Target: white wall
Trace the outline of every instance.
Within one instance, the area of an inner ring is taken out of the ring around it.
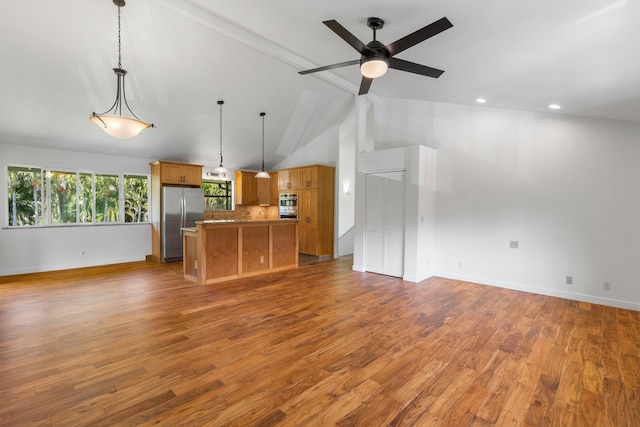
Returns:
[[[637,281],[640,276],[640,143],[640,124],[616,121],[592,120],[549,114],[541,114],[396,99],[383,99],[375,104],[374,127],[376,149],[421,144],[437,149],[435,275],[640,310],[640,291]],[[611,291],[602,290],[604,281],[611,282]],[[510,241],[518,241],[519,249],[510,249]],[[573,276],[573,285],[565,284],[565,276]]]
[[[356,123],[355,110],[339,127],[339,136],[338,159],[336,173],[336,183],[337,195],[336,199],[337,213],[337,256],[342,256],[353,254],[354,248],[354,239],[355,199],[354,195],[355,191],[356,139]]]
[[[0,275],[7,275],[144,260],[146,256],[151,253],[151,224],[61,226],[17,228],[7,229],[7,208],[6,201],[8,197],[5,176],[0,189],[0,198],[3,202],[0,213]],[[84,170],[100,173],[121,173],[150,174],[149,160],[38,148],[0,143],[0,166],[5,173],[8,165],[40,166],[46,168],[75,171]]]

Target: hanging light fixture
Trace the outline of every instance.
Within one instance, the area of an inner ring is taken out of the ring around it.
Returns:
[[[125,7],[125,0],[113,0],[113,2],[118,8],[118,68],[112,68],[117,77],[117,89],[115,101],[111,108],[105,112],[100,114],[92,113],[90,120],[101,128],[111,136],[122,139],[130,138],[139,134],[143,129],[156,127],[139,119],[131,110],[126,100],[125,89],[125,78],[127,71],[122,68],[121,59],[121,23],[121,7]],[[123,105],[132,117],[127,117],[122,115]]]
[[[263,112],[259,114],[262,118],[262,167],[261,171],[256,174],[256,178],[270,178],[270,175],[265,171],[264,164],[264,118],[266,114],[266,113]]]
[[[213,172],[222,178],[226,178],[228,171],[223,165],[223,161],[222,140],[222,106],[225,102],[222,100],[216,101],[220,107],[220,136],[219,143],[220,151],[220,162],[219,166],[214,169]]]

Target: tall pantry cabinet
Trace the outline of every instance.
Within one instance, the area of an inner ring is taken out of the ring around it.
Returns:
[[[280,193],[298,193],[299,245],[299,253],[317,256],[333,256],[334,242],[334,180],[335,168],[330,166],[315,165],[278,171],[278,189]]]

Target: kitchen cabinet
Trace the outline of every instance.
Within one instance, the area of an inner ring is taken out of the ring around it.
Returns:
[[[279,175],[278,172],[270,172],[271,179],[270,180],[270,205],[273,206],[278,206],[279,204],[278,178]]]
[[[299,168],[301,189],[297,190],[298,200],[299,237],[300,253],[330,258],[333,254],[334,238],[334,178],[335,168],[328,166],[311,166],[309,167]]]
[[[202,165],[197,165],[168,162],[157,162],[159,166],[160,181],[162,185],[180,185],[201,187],[202,181]]]
[[[256,172],[244,171],[239,170],[235,172],[235,182],[236,200],[236,204],[241,205],[257,205],[257,178],[255,178]]]
[[[286,169],[278,171],[278,190],[291,190],[300,188],[300,168],[295,168],[293,169]]]
[[[162,209],[162,186],[176,186],[200,188],[202,184],[202,165],[180,163],[176,162],[156,161],[150,164],[151,170],[150,218],[152,227],[151,242],[152,249],[151,260],[158,263],[162,263],[162,218],[163,214]]]
[[[267,206],[271,204],[271,180],[274,178],[255,178],[256,172],[252,171],[236,171],[236,204],[243,205],[256,205]]]
[[[261,206],[269,206],[271,203],[271,180],[274,178],[256,178],[257,184],[257,204]]]
[[[317,188],[318,182],[317,183],[318,177],[318,167],[305,167],[299,169],[300,173],[300,188],[304,189],[305,188]]]
[[[300,247],[299,252],[306,254],[317,254],[317,214],[318,210],[317,189],[299,190],[298,196],[298,200],[300,227],[299,232],[300,236],[299,239]]]

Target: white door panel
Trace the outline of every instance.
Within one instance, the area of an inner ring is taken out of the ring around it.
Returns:
[[[400,277],[404,275],[404,244],[405,222],[405,171],[400,171],[367,174],[366,183],[366,198],[365,227],[366,231],[365,270],[372,272]]]

